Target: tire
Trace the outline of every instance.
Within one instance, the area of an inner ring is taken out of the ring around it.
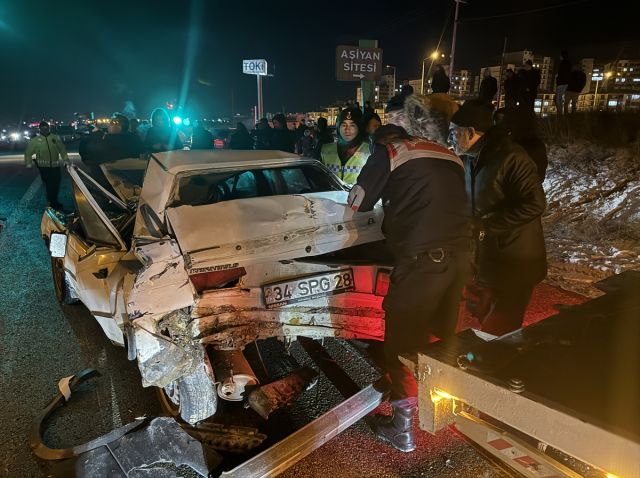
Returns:
[[[155,387],[162,411],[177,420],[193,425],[215,414],[217,407],[217,395],[216,388],[209,370],[208,359],[205,364],[199,365],[191,374],[181,377],[165,388]]]
[[[197,422],[202,421],[216,413],[217,405],[217,390],[207,366],[210,367],[208,363],[199,365],[192,374],[178,378],[180,393],[180,415],[182,420],[194,426]]]
[[[62,305],[69,305],[78,302],[78,298],[73,297],[66,279],[66,275],[64,269],[64,262],[63,258],[53,258],[52,256],[51,261],[52,274],[55,292],[58,300]]]
[[[180,403],[179,381],[176,380],[168,386],[163,388],[159,387],[156,387],[156,391],[161,408],[164,413],[178,420],[180,416]]]

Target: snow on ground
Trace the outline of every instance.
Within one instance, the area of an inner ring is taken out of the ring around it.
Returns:
[[[569,145],[548,145],[549,166],[544,186],[547,196],[547,209],[543,217],[549,266],[546,282],[591,297],[603,294],[591,285],[600,279],[640,266],[640,158],[638,154],[626,149],[601,147],[590,142],[576,141]]]

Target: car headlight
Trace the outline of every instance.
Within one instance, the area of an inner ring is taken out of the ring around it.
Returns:
[[[19,139],[19,135],[16,133],[12,134],[11,133],[11,137],[13,140],[17,140]]]

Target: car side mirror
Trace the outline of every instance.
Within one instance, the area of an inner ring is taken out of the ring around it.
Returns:
[[[52,257],[57,258],[64,258],[66,254],[67,240],[68,238],[66,234],[58,233],[51,233],[50,237],[49,248]]]

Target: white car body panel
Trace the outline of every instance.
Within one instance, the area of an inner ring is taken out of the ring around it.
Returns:
[[[130,314],[135,317],[144,314],[157,315],[193,305],[195,293],[184,267],[184,261],[177,244],[174,240],[167,240],[136,248],[135,253],[144,266],[138,274],[130,293],[127,306]]]
[[[368,213],[354,213],[346,202],[348,194],[345,190],[325,193],[243,199],[201,206],[184,206],[167,210],[166,214],[186,259],[189,274],[218,270],[222,267],[243,267],[250,264],[323,254],[366,242],[383,239],[379,225],[382,221],[382,211],[380,206]]]

